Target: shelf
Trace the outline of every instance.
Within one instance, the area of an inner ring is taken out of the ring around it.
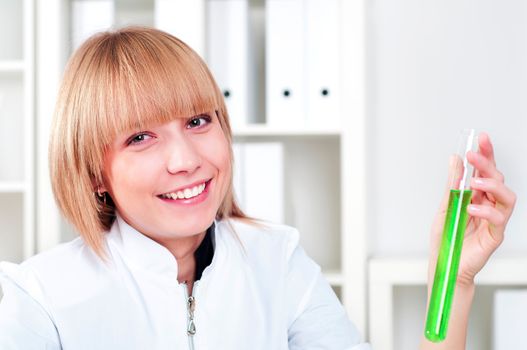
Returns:
[[[19,73],[23,72],[25,68],[25,64],[24,61],[20,60],[0,60],[0,73]]]
[[[426,257],[416,258],[390,257],[377,257],[371,259],[369,263],[370,277],[369,281],[370,301],[369,339],[373,348],[386,350],[415,348],[418,346],[410,346],[421,337],[421,329],[426,310],[428,261]],[[490,336],[485,332],[481,333],[481,329],[489,329],[492,317],[494,292],[499,289],[523,287],[527,286],[527,277],[525,273],[527,266],[527,258],[518,256],[492,257],[483,270],[477,275],[476,280],[477,291],[474,300],[469,322],[468,341],[468,348],[487,349],[483,346],[489,342]]]
[[[373,283],[383,282],[392,285],[425,285],[427,282],[428,259],[424,258],[382,258],[372,258],[369,263],[370,269],[370,282]],[[499,257],[491,258],[485,267],[476,277],[475,282],[479,285],[527,285],[527,276],[524,271],[527,271],[527,257]]]
[[[340,271],[342,267],[341,204],[340,139],[331,137],[308,139],[300,137],[288,138],[271,141],[272,137],[256,138],[250,137],[242,140],[238,139],[234,142],[235,171],[234,176],[234,185],[241,208],[249,215],[266,219],[266,213],[276,219],[271,219],[297,228],[300,233],[300,243],[308,255],[326,271]],[[259,199],[268,194],[264,191],[261,195],[256,195],[261,187],[257,185],[260,181],[254,181],[258,178],[269,184],[271,189],[268,193],[276,204],[269,210]],[[249,184],[253,184],[253,190],[249,191],[245,188]],[[271,165],[276,161],[276,166]],[[244,181],[243,176],[248,176]],[[269,146],[266,150],[266,142]]]
[[[340,129],[325,129],[313,127],[307,127],[295,128],[287,127],[281,128],[273,127],[263,124],[255,124],[241,127],[233,127],[233,133],[234,137],[263,136],[296,136],[303,137],[301,136],[316,137],[320,136],[324,137],[329,136],[333,137],[341,134]]]
[[[26,186],[24,182],[12,181],[0,181],[0,194],[5,193],[21,193],[25,192],[26,188]]]
[[[328,281],[330,285],[335,287],[338,286],[342,286],[344,281],[344,279],[342,273],[338,270],[327,270],[323,271],[323,274]]]
[[[491,259],[480,273],[476,276],[476,284],[481,285],[527,285],[527,276],[524,271],[527,271],[527,257],[521,257],[502,257]]]

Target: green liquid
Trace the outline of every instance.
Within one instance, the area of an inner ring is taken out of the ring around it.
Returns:
[[[446,338],[449,318],[453,299],[465,229],[469,216],[467,212],[467,207],[470,202],[472,192],[469,190],[462,191],[458,190],[451,190],[449,198],[448,207],[445,220],[441,245],[438,257],[426,323],[425,331],[425,335],[427,339],[433,342],[438,342],[442,341]]]

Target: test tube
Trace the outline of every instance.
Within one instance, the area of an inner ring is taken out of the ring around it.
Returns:
[[[472,194],[470,187],[470,180],[473,175],[473,167],[467,162],[466,153],[477,147],[477,139],[473,128],[461,131],[460,142],[456,158],[456,168],[450,186],[450,191],[447,210],[444,223],[441,243],[436,265],[433,285],[430,297],[425,329],[425,337],[432,342],[440,342],[446,339],[449,320],[456,282],[464,235],[469,216],[467,212],[467,207],[471,200]]]

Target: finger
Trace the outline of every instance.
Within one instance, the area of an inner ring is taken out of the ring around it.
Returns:
[[[495,167],[496,164],[494,154],[494,150],[488,134],[484,132],[481,132],[478,138],[479,142],[479,153],[489,160],[490,163]],[[473,202],[478,203],[490,202],[494,203],[497,201],[491,193],[486,193],[483,191],[474,191],[472,196]],[[473,176],[477,177],[481,176],[479,171],[476,169]],[[501,174],[498,174],[498,177],[504,178]]]
[[[485,190],[481,190],[478,185],[477,181],[481,181],[479,179],[488,179],[486,178],[475,177],[471,179],[470,188],[472,192],[471,202],[475,204],[489,205],[496,206],[497,200],[491,192],[486,192]],[[473,180],[477,179],[479,180]]]
[[[504,178],[503,174],[496,169],[495,164],[491,160],[479,153],[474,152],[470,151],[471,152],[467,152],[467,160],[473,165],[476,170],[477,168],[478,177],[494,178],[504,183]]]
[[[490,206],[470,204],[467,208],[469,215],[482,219],[487,220],[495,228],[489,230],[494,241],[499,244],[503,239],[504,233],[504,229],[507,223],[508,219],[505,214],[501,212],[496,208]]]
[[[471,181],[471,188],[479,191],[484,192],[489,196],[490,195],[489,199],[492,198],[497,202],[501,204],[507,214],[511,213],[516,201],[516,194],[501,182],[495,179],[491,178],[473,178]]]
[[[505,227],[507,221],[507,217],[500,211],[496,208],[489,206],[484,205],[470,204],[467,208],[468,213],[472,216],[487,220],[490,223],[497,227]]]
[[[484,132],[481,132],[478,137],[479,141],[479,152],[489,160],[494,166],[496,165],[493,146],[492,143],[488,134]]]
[[[475,188],[471,188],[472,192],[471,202],[475,204],[495,205],[496,201],[492,195],[476,189]]]

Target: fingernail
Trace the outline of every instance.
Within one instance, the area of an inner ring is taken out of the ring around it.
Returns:
[[[476,212],[480,211],[480,208],[476,207],[478,206],[473,205],[469,205],[467,208],[469,211]]]
[[[478,185],[483,185],[484,183],[484,181],[480,178],[473,178],[474,183]]]
[[[455,155],[451,155],[449,158],[449,168],[452,168],[454,166],[455,162]]]

